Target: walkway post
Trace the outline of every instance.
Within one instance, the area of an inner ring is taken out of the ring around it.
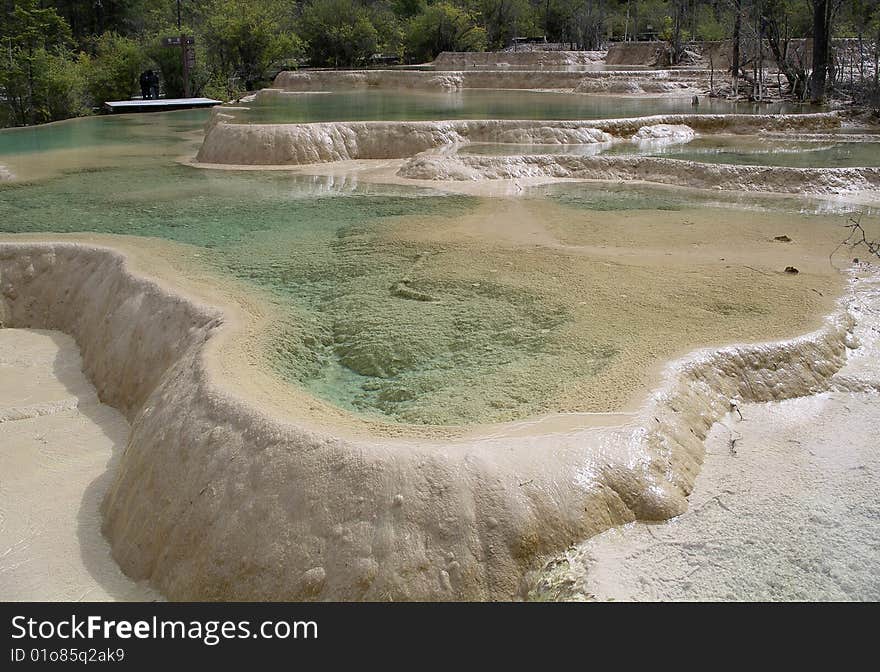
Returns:
[[[185,98],[189,98],[191,94],[190,87],[189,67],[188,48],[186,38],[182,30],[181,13],[181,5],[180,0],[177,0],[177,25],[180,36],[180,40],[182,64],[184,95]]]

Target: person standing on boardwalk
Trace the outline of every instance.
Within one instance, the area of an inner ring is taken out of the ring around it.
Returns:
[[[150,75],[151,71],[148,70],[141,73],[139,78],[139,82],[141,91],[142,98],[146,100],[150,98],[151,92],[151,79]]]
[[[159,77],[157,73],[152,70],[148,70],[149,76],[150,87],[149,85],[150,93],[150,97],[153,99],[159,99]]]

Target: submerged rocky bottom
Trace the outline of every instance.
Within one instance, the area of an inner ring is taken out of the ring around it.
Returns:
[[[157,236],[186,244],[200,262],[261,292],[274,307],[277,317],[267,337],[266,362],[281,375],[341,407],[372,416],[416,424],[464,424],[512,420],[549,412],[612,411],[648,382],[650,366],[697,344],[797,334],[827,307],[837,281],[825,258],[835,244],[837,216],[822,219],[783,211],[739,211],[722,203],[698,205],[668,192],[594,187],[538,190],[533,197],[509,200],[439,195],[413,189],[355,187],[341,192],[304,178],[236,173],[210,174],[175,166],[159,176],[146,170],[82,172],[0,191],[0,208],[6,232],[83,231]],[[789,264],[803,272],[795,279],[780,272]],[[783,233],[796,241],[785,246],[772,240]]]
[[[454,425],[506,421],[556,412],[604,412],[620,408],[651,381],[652,367],[697,345],[797,335],[827,311],[840,283],[826,257],[840,239],[845,213],[815,215],[806,202],[720,196],[633,185],[572,184],[533,188],[512,199],[449,195],[431,189],[359,183],[356,176],[313,177],[289,174],[199,170],[176,164],[173,159],[198,143],[198,114],[171,114],[88,120],[38,130],[34,135],[0,135],[0,152],[22,180],[0,186],[0,233],[89,232],[157,237],[183,244],[180,250],[225,279],[233,278],[269,300],[275,313],[262,358],[282,376],[343,409],[399,423]],[[95,149],[92,155],[74,151],[78,143]],[[795,278],[781,272],[789,265],[801,270]],[[782,234],[793,240],[786,245],[773,240]]]

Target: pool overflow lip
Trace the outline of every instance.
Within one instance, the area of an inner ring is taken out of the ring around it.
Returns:
[[[666,365],[663,381],[640,410],[609,427],[572,428],[552,433],[489,430],[450,441],[342,435],[301,422],[252,395],[243,395],[221,355],[246,332],[245,317],[233,304],[207,305],[173,280],[158,278],[126,249],[78,243],[0,242],[0,321],[4,326],[58,329],[77,338],[86,371],[103,399],[124,413],[131,424],[130,442],[103,508],[104,531],[122,568],[135,579],[147,579],[171,599],[284,600],[315,599],[507,599],[524,591],[523,576],[539,559],[610,527],[634,520],[664,520],[684,511],[702,460],[704,439],[710,427],[736,404],[780,400],[825,390],[857,344],[851,335],[860,310],[877,295],[864,292],[864,267],[819,330],[785,341],[700,350]],[[339,122],[296,124],[237,124],[233,107],[213,109],[198,160],[206,164],[296,165],[357,159],[401,159],[401,177],[426,180],[548,178],[649,180],[671,164],[697,164],[654,157],[521,157],[465,156],[455,149],[472,142],[552,140],[557,143],[614,143],[663,132],[662,125],[680,125],[698,133],[826,133],[841,126],[838,115],[664,115],[617,120],[569,121],[466,120],[415,122]],[[843,194],[855,189],[877,190],[880,172],[872,168],[756,170],[754,165],[713,167],[706,188],[793,190]],[[368,73],[345,81],[366,87],[376,77],[455,89],[489,82],[487,72],[433,72],[408,77]],[[282,72],[275,86],[322,86],[322,82]],[[620,73],[576,72],[586,90]],[[644,81],[686,80],[694,74],[639,72]],[[503,75],[513,88],[522,72]]]
[[[241,327],[230,312],[194,303],[184,293],[136,273],[121,253],[88,245],[3,243],[0,248],[4,325],[58,329],[74,335],[81,348],[85,369],[104,400],[124,411],[133,426],[129,445],[104,508],[106,534],[123,569],[135,579],[148,579],[171,599],[497,599],[515,596],[523,574],[537,558],[614,525],[633,520],[662,520],[683,511],[702,458],[702,440],[713,423],[730,409],[730,398],[746,401],[779,400],[822,390],[845,361],[853,320],[849,307],[858,295],[858,282],[819,331],[788,341],[701,351],[669,365],[665,381],[632,424],[622,427],[568,433],[563,436],[477,439],[437,446],[398,440],[340,439],[264,413],[257,400],[242,400],[218,365],[215,340],[229,340]]]

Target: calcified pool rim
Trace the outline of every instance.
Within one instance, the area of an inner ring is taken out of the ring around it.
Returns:
[[[251,336],[250,315],[234,304],[212,305],[160,272],[149,256],[121,243],[119,249],[75,243],[0,242],[0,320],[5,326],[59,329],[76,337],[86,370],[102,398],[127,415],[132,427],[128,446],[103,509],[106,535],[123,570],[134,579],[147,579],[171,599],[293,600],[308,599],[507,599],[519,593],[523,574],[539,558],[615,525],[634,520],[662,520],[682,512],[702,461],[702,442],[712,424],[730,409],[729,400],[769,401],[822,391],[845,362],[854,320],[848,306],[858,297],[856,284],[818,331],[787,341],[698,351],[667,366],[663,382],[632,420],[620,426],[585,428],[528,436],[493,433],[444,441],[370,437],[313,428],[284,412],[251,380],[245,389],[234,357],[236,342]]]
[[[527,179],[549,182],[561,179],[610,182],[633,181],[704,189],[766,193],[832,195],[874,192],[880,187],[880,166],[810,168],[702,162],[645,155],[601,155],[601,150],[623,142],[686,142],[695,132],[737,134],[825,131],[841,128],[841,119],[835,112],[791,115],[731,114],[659,115],[632,118],[571,121],[486,120],[366,122],[328,122],[285,124],[233,124],[235,108],[216,108],[206,125],[205,139],[194,160],[186,161],[193,166],[207,168],[227,167],[294,168],[326,163],[394,161],[381,177],[449,187],[453,183]],[[469,155],[458,152],[469,143],[533,145],[536,153],[524,155]],[[595,146],[597,155],[540,154],[541,144]]]
[[[279,124],[234,124],[236,107],[213,108],[205,129],[205,138],[197,156],[197,162],[242,165],[296,165],[357,159],[406,159],[424,151],[446,149],[452,151],[458,146],[472,142],[527,144],[588,144],[627,141],[642,129],[659,126],[686,126],[698,132],[753,133],[761,131],[825,131],[841,127],[840,116],[833,112],[789,115],[729,114],[666,114],[624,118],[585,120],[467,120],[427,121],[350,121]]]

